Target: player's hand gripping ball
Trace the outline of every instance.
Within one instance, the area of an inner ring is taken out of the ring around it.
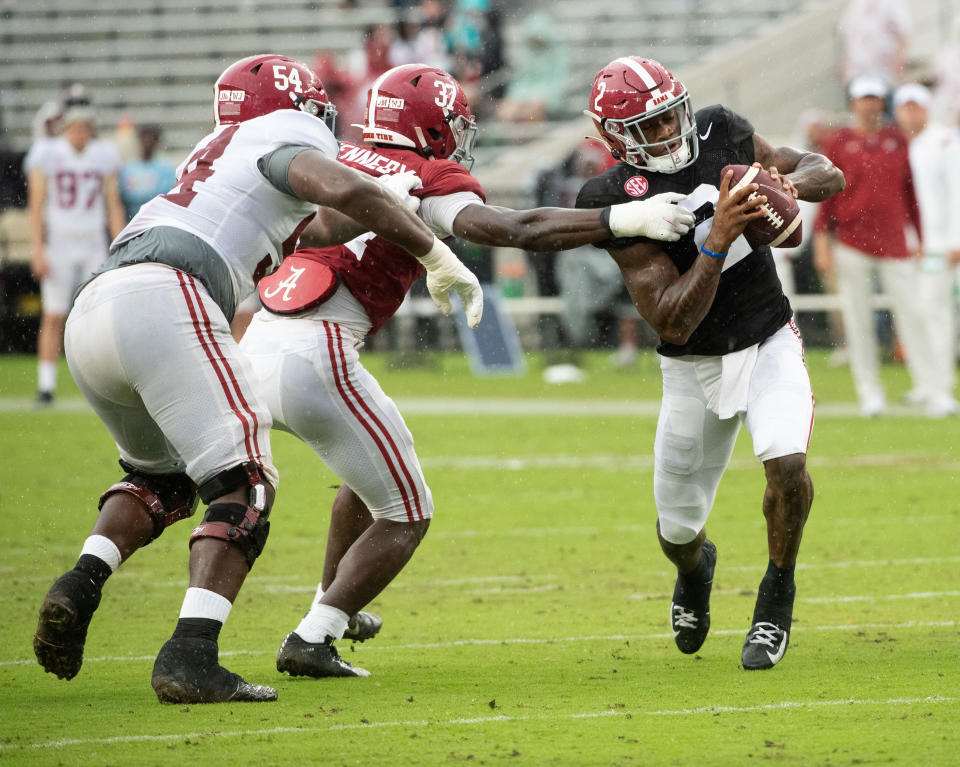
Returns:
[[[759,188],[751,197],[758,195],[767,197],[767,201],[761,208],[765,217],[750,221],[743,234],[752,247],[765,246],[790,248],[799,246],[802,240],[802,222],[798,203],[791,193],[783,188],[779,180],[775,180],[767,170],[750,165],[727,165],[721,172],[721,177],[729,170],[733,170],[730,191],[734,191],[752,183],[758,184]]]

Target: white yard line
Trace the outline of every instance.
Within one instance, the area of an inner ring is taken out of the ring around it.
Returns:
[[[709,706],[687,709],[640,711],[624,709],[555,714],[516,716],[500,715],[442,720],[409,720],[334,724],[318,727],[275,727],[230,731],[209,731],[160,735],[141,734],[99,738],[69,739],[23,744],[0,744],[0,752],[27,749],[56,749],[77,746],[106,745],[122,743],[157,742],[173,742],[188,739],[204,740],[214,738],[228,738],[290,734],[305,736],[320,733],[367,729],[400,728],[404,730],[524,722],[546,722],[621,717],[626,719],[640,717],[686,716],[701,714],[767,712],[783,710],[816,709],[827,707],[932,705],[955,703],[960,699],[953,697],[928,696],[910,698],[783,701],[753,706]]]

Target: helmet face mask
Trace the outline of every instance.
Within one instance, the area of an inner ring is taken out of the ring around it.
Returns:
[[[472,151],[476,138],[478,127],[475,121],[463,115],[456,115],[448,123],[455,139],[455,149],[447,158],[463,166],[468,170],[472,169],[475,160]]]
[[[330,101],[319,79],[304,63],[288,57],[272,54],[264,54],[244,58],[227,68],[214,84],[214,115],[216,125],[234,124],[282,109],[294,109],[308,113],[324,121],[332,132],[335,122],[336,108]]]
[[[617,158],[637,168],[663,173],[675,173],[694,163],[698,155],[696,124],[688,94],[682,83],[658,62],[636,57],[623,57],[612,62],[598,74],[591,92],[591,110],[584,111],[594,122],[600,136]]]
[[[407,64],[388,70],[374,82],[368,94],[365,125],[361,125],[363,139],[366,143],[392,145],[412,149],[423,156],[452,160],[470,169],[474,161],[472,150],[477,131],[477,126],[462,88],[457,80],[443,70],[423,64]]]

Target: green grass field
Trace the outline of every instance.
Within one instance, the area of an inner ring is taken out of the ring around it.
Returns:
[[[177,707],[158,705],[149,682],[154,655],[173,629],[185,588],[189,524],[176,525],[113,575],[92,625],[82,672],[68,683],[42,672],[30,647],[39,605],[53,578],[72,565],[93,521],[98,494],[119,477],[114,447],[98,420],[83,405],[63,368],[59,401],[52,410],[33,410],[34,362],[28,357],[0,357],[0,514],[4,555],[0,564],[0,765],[384,765],[477,764],[644,765],[955,765],[960,763],[960,642],[957,532],[960,528],[960,421],[930,421],[904,410],[871,422],[856,417],[848,369],[831,370],[822,351],[807,358],[819,406],[809,462],[817,493],[801,551],[794,628],[786,660],[769,672],[743,672],[738,658],[767,558],[761,503],[763,477],[744,434],[722,484],[708,529],[719,549],[710,637],[697,656],[683,656],[674,647],[666,619],[675,576],[655,541],[651,465],[659,379],[652,355],[628,372],[614,371],[604,353],[588,357],[589,381],[555,388],[542,383],[537,356],[524,379],[475,379],[460,355],[435,356],[433,368],[393,371],[379,354],[364,360],[406,414],[437,504],[435,523],[409,566],[371,607],[386,623],[376,640],[342,648],[345,658],[372,671],[369,679],[317,680],[283,678],[274,668],[275,651],[306,609],[318,579],[335,479],[304,445],[281,433],[273,441],[282,478],[269,545],[250,576],[221,635],[222,660],[232,670],[279,690],[277,703]],[[886,367],[888,395],[895,403],[908,386],[903,369]]]

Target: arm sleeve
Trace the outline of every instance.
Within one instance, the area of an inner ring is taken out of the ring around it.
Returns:
[[[463,192],[422,198],[419,210],[420,217],[434,233],[438,237],[442,239],[452,236],[453,223],[459,213],[467,206],[476,204],[484,205],[484,201],[475,192]]]
[[[257,164],[258,169],[267,181],[278,190],[290,196],[296,196],[288,183],[288,173],[291,162],[300,152],[313,148],[308,146],[290,145],[284,145],[267,153],[258,159]]]

